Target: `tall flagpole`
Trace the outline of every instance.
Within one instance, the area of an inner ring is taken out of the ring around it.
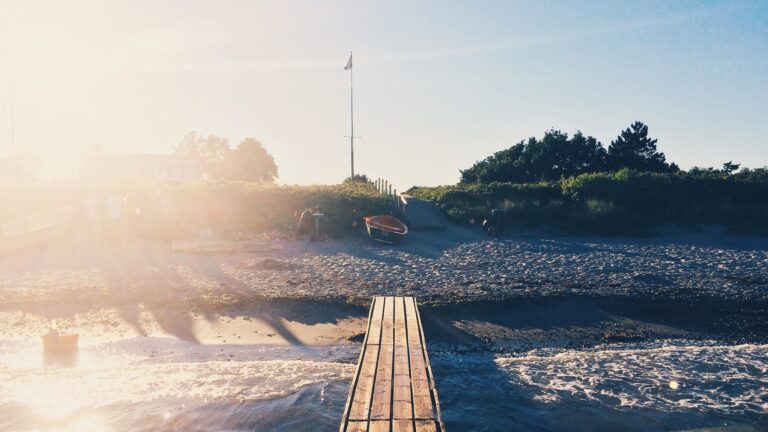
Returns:
[[[350,52],[350,68],[349,66],[350,74],[350,109],[351,129],[350,138],[351,160],[351,177],[354,177],[355,173],[354,166],[354,120],[353,97],[353,77],[352,56],[352,52]]]

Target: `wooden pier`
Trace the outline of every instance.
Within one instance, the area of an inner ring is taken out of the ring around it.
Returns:
[[[436,389],[428,357],[419,312],[414,297],[375,297],[370,309],[367,332],[340,427],[340,432],[445,432]]]

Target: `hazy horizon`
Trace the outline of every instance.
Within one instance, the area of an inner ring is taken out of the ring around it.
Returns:
[[[390,179],[396,187],[456,183],[461,168],[552,127],[572,134],[579,129],[607,144],[634,120],[644,121],[668,158],[683,167],[718,166],[728,160],[753,168],[768,165],[768,146],[760,128],[768,119],[768,6],[762,2],[610,3],[533,3],[501,2],[428,4],[424,3],[300,2],[123,2],[125,3],[0,1],[0,157],[10,154],[10,99],[15,98],[15,150],[32,153],[40,160],[43,179],[76,176],[80,158],[98,144],[106,153],[169,153],[188,131],[227,137],[233,146],[246,137],[258,138],[276,159],[282,184],[336,183],[349,174],[349,77],[343,69],[350,51],[355,51],[355,133],[363,138],[356,145],[357,172]]]

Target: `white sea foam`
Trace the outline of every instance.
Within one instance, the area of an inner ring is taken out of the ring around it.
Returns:
[[[0,404],[20,405],[46,415],[65,415],[82,408],[95,408],[112,405],[141,403],[164,399],[179,399],[184,401],[209,403],[221,400],[248,402],[282,397],[293,393],[305,386],[350,379],[354,371],[354,364],[327,361],[328,351],[284,348],[274,350],[270,347],[237,348],[233,357],[214,347],[195,346],[194,355],[181,356],[154,350],[145,355],[109,346],[87,350],[81,357],[80,365],[72,368],[40,367],[37,362],[22,362],[25,357],[32,357],[35,353],[12,353],[7,350],[0,350]],[[268,359],[265,350],[272,354],[272,359]],[[174,350],[180,345],[169,343]]]
[[[557,402],[574,399],[598,403],[615,408],[648,408],[665,412],[698,410],[734,413],[765,413],[768,405],[768,345],[749,344],[733,346],[706,344],[687,345],[670,343],[666,344],[616,345],[606,348],[590,350],[535,350],[524,356],[503,356],[496,359],[497,366],[508,375],[511,383],[530,390],[532,398],[544,402]]]

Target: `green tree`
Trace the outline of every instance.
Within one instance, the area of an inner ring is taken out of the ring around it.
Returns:
[[[735,164],[731,161],[730,161],[723,163],[723,167],[722,170],[725,174],[730,175],[734,173],[739,170],[740,166],[740,164]]]
[[[626,168],[638,171],[661,172],[679,172],[677,165],[667,163],[665,155],[657,150],[657,139],[653,139],[648,136],[648,126],[638,121],[625,130],[609,145],[607,155],[608,167],[615,171]]]
[[[346,184],[349,183],[362,183],[367,184],[374,183],[364,174],[356,174],[353,176],[351,176],[344,179],[342,183]]]
[[[570,139],[567,133],[552,129],[545,132],[541,140],[532,137],[509,148],[496,153],[461,172],[461,182],[466,183],[479,183],[504,182],[523,183],[541,181],[552,181],[589,172],[601,171],[605,166],[606,152],[602,145],[593,137],[584,135],[579,131]]]
[[[265,149],[261,143],[254,138],[248,138],[245,139],[233,150],[228,153],[226,158],[229,169],[225,177],[232,180],[246,181],[257,183],[273,183],[278,176],[278,169],[271,154]]]
[[[213,135],[209,135],[205,137],[193,131],[186,134],[175,149],[177,154],[187,156],[198,158],[201,162],[204,171],[207,176],[214,178],[226,178],[228,171],[226,166],[228,157],[231,150],[227,139]]]
[[[579,130],[570,140],[567,134],[557,130],[551,130],[546,132],[542,139],[527,149],[532,173],[536,173],[540,180],[547,180],[552,181],[589,172],[599,171],[603,169],[606,151],[594,137],[584,136]]]
[[[477,162],[471,167],[465,170],[461,170],[461,183],[490,183],[496,181],[505,181],[518,183],[523,182],[528,175],[524,166],[523,155],[526,148],[526,141],[521,142],[507,149],[497,152],[483,160]],[[531,137],[528,142],[535,142],[536,138]]]

